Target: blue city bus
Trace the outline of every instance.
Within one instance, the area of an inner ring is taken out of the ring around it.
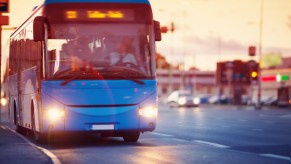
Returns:
[[[148,0],[45,0],[42,5],[36,8],[28,19],[11,34],[9,56],[5,62],[6,68],[3,85],[4,97],[8,99],[9,118],[16,126],[18,132],[30,131],[37,142],[45,142],[51,134],[94,132],[106,137],[122,137],[127,142],[135,142],[139,139],[140,133],[152,131],[156,128],[157,112],[156,74],[155,51],[155,41],[161,41],[160,25],[158,21],[154,21],[151,7]]]

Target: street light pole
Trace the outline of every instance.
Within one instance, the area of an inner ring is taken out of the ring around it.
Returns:
[[[1,75],[2,68],[1,70],[2,64],[1,60],[2,62],[1,57],[2,59],[2,26],[0,23],[0,101],[2,97],[1,91],[2,93],[2,88],[1,90],[2,86],[1,77],[2,73]],[[0,103],[0,124],[2,120],[1,121],[1,117],[2,107]],[[0,12],[0,16],[1,18],[1,14]]]
[[[261,109],[261,92],[262,88],[261,79],[262,70],[261,66],[262,60],[262,39],[263,23],[263,12],[264,0],[261,0],[260,12],[260,16],[259,33],[259,44],[258,53],[259,57],[258,61],[259,59],[258,74],[258,85],[257,102],[256,109]]]

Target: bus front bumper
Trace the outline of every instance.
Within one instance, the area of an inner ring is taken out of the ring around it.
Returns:
[[[113,107],[68,107],[61,111],[59,115],[64,115],[57,119],[44,119],[43,132],[47,132],[51,131],[58,132],[111,132],[134,131],[138,131],[142,132],[149,131],[153,131],[156,127],[157,109],[146,108],[141,110],[137,105],[133,106]]]

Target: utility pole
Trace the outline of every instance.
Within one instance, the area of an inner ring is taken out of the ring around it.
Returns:
[[[0,3],[0,101],[2,98],[2,86],[1,82],[2,83],[1,79],[2,75],[1,73],[2,69],[1,70],[2,64],[1,60],[2,58],[2,25],[8,25],[9,23],[9,21],[8,16],[3,16],[2,13],[6,13],[9,12],[9,0],[1,0]],[[1,121],[1,112],[2,108],[0,108],[0,123]]]
[[[256,109],[261,109],[261,92],[262,88],[261,79],[262,70],[261,66],[262,58],[262,39],[263,23],[263,12],[264,0],[261,0],[260,17],[259,34],[259,47],[258,52],[259,56],[259,60],[258,65],[259,63],[258,70],[258,87],[257,100]]]

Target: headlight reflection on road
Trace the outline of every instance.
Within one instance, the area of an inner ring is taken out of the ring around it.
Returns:
[[[180,153],[175,150],[176,149],[169,146],[163,146],[159,148],[158,148],[155,146],[152,147],[143,147],[139,150],[129,156],[130,160],[133,163],[143,164],[154,163],[173,163],[173,161],[177,161],[178,156],[175,156],[178,154],[173,154],[173,152],[175,152]]]

